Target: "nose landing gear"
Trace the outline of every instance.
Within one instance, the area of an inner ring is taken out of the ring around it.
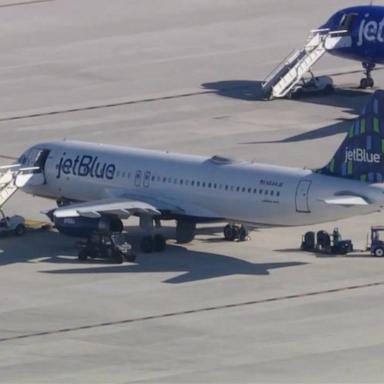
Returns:
[[[375,68],[375,64],[369,63],[363,63],[364,72],[366,76],[366,77],[361,79],[360,84],[360,88],[363,89],[369,88],[373,88],[374,84],[374,81],[372,77],[371,78],[371,73],[374,69]]]

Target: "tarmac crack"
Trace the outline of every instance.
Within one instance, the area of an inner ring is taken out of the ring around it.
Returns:
[[[94,110],[113,108],[137,104],[154,102],[156,101],[169,100],[189,97],[213,93],[215,92],[211,90],[203,90],[187,93],[177,94],[173,95],[169,95],[158,97],[134,100],[129,100],[115,103],[97,104],[83,107],[79,107],[42,112],[22,115],[18,115],[7,117],[0,118],[0,122],[42,117],[79,112]]]
[[[0,8],[12,7],[17,6],[34,5],[36,4],[49,2],[56,1],[54,0],[25,0],[27,1],[23,1],[11,3],[0,4]]]
[[[14,341],[42,336],[48,336],[74,332],[84,330],[97,329],[101,328],[140,322],[183,316],[213,311],[223,310],[233,308],[243,307],[266,303],[283,301],[330,294],[374,287],[384,286],[384,281],[363,284],[310,292],[305,293],[274,297],[242,302],[211,306],[188,310],[171,312],[121,320],[105,322],[65,328],[47,331],[42,331],[6,337],[0,337],[0,342]]]

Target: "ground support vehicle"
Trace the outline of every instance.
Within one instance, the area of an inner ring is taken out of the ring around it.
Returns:
[[[83,261],[89,258],[96,259],[100,259],[112,261],[119,263],[122,263],[123,261],[134,262],[136,258],[131,245],[128,241],[127,234],[123,232],[124,233],[111,232],[107,233],[97,232],[92,233],[85,242],[81,244],[81,248],[78,256],[79,260]]]
[[[329,254],[340,255],[344,255],[348,253],[353,252],[353,245],[351,240],[342,240],[338,228],[335,228],[331,235],[322,229],[316,233],[311,231],[304,234],[302,238],[301,249],[307,251],[324,253]]]
[[[380,235],[384,232],[384,226],[372,226],[370,232],[370,245],[367,246],[367,248],[370,252],[372,256],[383,257],[384,255],[384,241],[380,239]]]
[[[26,231],[25,220],[22,216],[17,215],[11,216],[10,217],[5,215],[3,211],[0,208],[0,233],[1,235],[6,234],[12,234],[17,236],[21,236],[25,234]]]

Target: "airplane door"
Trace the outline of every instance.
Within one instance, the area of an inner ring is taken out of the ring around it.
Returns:
[[[140,187],[142,182],[142,172],[141,170],[137,170],[135,174],[135,185],[136,187]]]
[[[146,188],[148,188],[150,184],[151,173],[150,171],[146,171],[144,175],[144,179],[143,186]]]
[[[306,213],[310,213],[309,202],[309,193],[310,187],[312,182],[308,180],[303,180],[301,181],[300,181],[297,187],[296,194],[296,210],[297,212]]]
[[[28,172],[24,172],[17,175],[15,182],[16,186],[21,187],[28,185],[39,185],[46,184],[45,171],[45,165],[51,150],[45,149],[33,149],[25,157],[22,162],[23,167],[39,167],[35,169]]]

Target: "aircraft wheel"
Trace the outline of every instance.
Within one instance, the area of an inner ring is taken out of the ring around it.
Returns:
[[[136,255],[134,254],[128,254],[125,256],[125,260],[128,262],[135,262],[136,258]]]
[[[238,235],[239,241],[246,241],[248,237],[249,233],[248,229],[243,225],[241,225],[238,231]]]
[[[20,225],[17,225],[15,229],[15,233],[17,236],[21,236],[25,234],[26,230],[25,226],[22,224],[18,224]]]
[[[330,95],[334,93],[335,91],[335,90],[334,86],[329,84],[329,86],[328,84],[325,88],[325,94]]]
[[[240,234],[241,228],[238,226],[229,224],[224,227],[224,236],[225,240],[230,241],[235,241],[235,240],[240,238]]]
[[[149,236],[144,236],[141,241],[140,248],[142,252],[147,253],[151,253],[153,250],[154,246],[154,242],[152,236],[148,235]]]
[[[367,85],[369,88],[373,88],[374,86],[374,80],[372,78],[368,78],[367,81]]]
[[[153,238],[153,250],[156,252],[161,252],[165,250],[166,246],[166,241],[163,235],[160,234],[156,234]]]
[[[79,261],[83,261],[87,260],[87,253],[85,249],[81,249],[78,255],[78,259]]]
[[[368,86],[368,79],[366,78],[362,78],[360,82],[360,87],[361,89],[365,89],[368,88],[369,84]]]
[[[112,255],[112,258],[111,259],[115,262],[120,264],[123,263],[124,259],[124,258],[121,252],[117,251],[114,251]]]
[[[233,226],[229,224],[227,224],[224,228],[223,232],[224,234],[224,239],[228,241],[234,241],[235,237],[235,231],[233,230]]]
[[[379,257],[383,257],[384,255],[384,248],[380,247],[379,247],[375,249],[374,252],[374,256]]]

